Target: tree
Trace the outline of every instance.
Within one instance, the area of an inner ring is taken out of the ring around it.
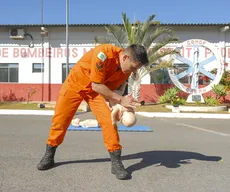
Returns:
[[[140,44],[144,46],[148,51],[149,65],[142,68],[138,70],[136,74],[132,73],[130,76],[128,85],[132,92],[133,98],[139,99],[140,93],[141,80],[145,75],[150,74],[154,70],[172,67],[173,57],[165,58],[168,56],[172,56],[179,53],[176,49],[166,49],[163,51],[160,49],[169,44],[179,42],[178,38],[174,37],[173,30],[169,27],[164,26],[160,26],[160,21],[153,21],[155,15],[150,16],[143,22],[136,21],[133,25],[127,17],[125,13],[122,13],[122,19],[123,25],[121,26],[117,25],[113,25],[105,26],[105,29],[108,35],[104,36],[95,36],[95,43],[99,44],[106,43],[110,43],[120,47],[124,48],[132,44]]]

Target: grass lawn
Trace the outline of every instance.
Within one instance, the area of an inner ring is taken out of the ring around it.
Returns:
[[[30,103],[26,104],[28,103],[16,102],[0,102],[0,109],[17,109],[32,110],[52,110],[54,109],[50,107],[48,108],[38,108],[37,103]]]
[[[139,112],[172,112],[172,110],[167,108],[166,109],[166,105],[171,105],[169,104],[148,104],[146,105],[142,105],[144,106],[137,107],[136,111]],[[229,112],[228,111],[224,111],[210,112],[202,112],[196,111],[195,113],[207,113],[224,114],[229,114]],[[200,107],[198,106],[202,107],[207,106],[208,108],[208,106],[203,104],[199,104],[199,106],[195,104],[189,104],[187,105],[186,103],[186,106],[195,106]],[[194,113],[194,112],[181,111],[180,113]],[[228,107],[229,108],[230,108],[229,104],[226,104],[225,106],[227,105]]]
[[[139,112],[171,112],[171,109],[166,108],[164,104],[146,104],[148,105],[144,105],[136,108],[136,111]]]
[[[30,103],[16,102],[0,102],[0,109],[17,109],[34,110],[51,110],[55,109],[51,107],[47,108],[38,108],[37,103]],[[160,104],[162,105],[154,104],[150,104],[142,106],[141,106],[136,109],[137,111],[154,112],[170,112],[172,111],[164,106],[166,105]]]
[[[27,104],[26,102],[0,102],[0,110],[3,109],[12,109],[37,110],[54,110],[54,105],[53,107],[49,106],[51,107],[42,108],[38,108],[37,103],[31,103]],[[137,107],[136,111],[139,112],[172,112],[171,109],[166,108],[166,104],[157,104],[153,103],[155,104],[146,104],[139,107]],[[218,112],[200,112],[201,113],[208,113],[225,114],[229,114],[229,112],[227,111],[222,111]],[[188,106],[192,106],[190,105],[197,106],[194,104],[188,104]],[[190,113],[188,112],[180,112],[183,113]],[[228,107],[230,107],[229,104]],[[79,111],[81,111],[80,108]],[[200,113],[199,112],[195,112],[198,113]],[[201,106],[203,106],[202,104]]]

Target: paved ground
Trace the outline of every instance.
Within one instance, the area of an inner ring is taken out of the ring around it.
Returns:
[[[110,174],[110,163],[108,154],[103,145],[101,132],[84,132],[68,131],[65,139],[63,143],[58,149],[56,157],[57,166],[50,170],[41,172],[36,169],[36,165],[44,154],[45,144],[51,121],[51,116],[8,116],[0,115],[1,126],[0,131],[0,192],[51,192],[55,191],[71,192],[75,191],[80,192],[150,192],[229,192],[230,186],[229,178],[230,174],[230,120],[181,119],[165,118],[153,118],[139,117],[138,124],[147,125],[149,122],[154,131],[150,133],[130,132],[121,132],[120,135],[123,146],[123,161],[125,166],[132,175],[130,180],[121,181],[116,179],[114,175]],[[91,118],[92,114],[89,113],[80,115],[81,118]]]

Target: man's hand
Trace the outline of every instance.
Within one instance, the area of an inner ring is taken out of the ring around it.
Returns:
[[[121,105],[128,108],[133,108],[133,109],[141,105],[140,103],[129,95],[122,97],[121,101],[120,102]]]
[[[129,108],[133,108],[133,109],[141,105],[140,103],[131,97],[131,95],[123,96],[119,95],[112,91],[106,86],[104,84],[92,83],[92,89],[96,92],[100,94],[106,98],[110,100],[114,103],[118,103],[125,107]]]

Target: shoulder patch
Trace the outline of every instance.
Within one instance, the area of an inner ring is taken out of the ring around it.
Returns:
[[[103,52],[99,52],[97,56],[100,60],[104,62],[105,61],[107,57]]]
[[[104,63],[98,63],[97,61],[96,66],[98,70],[100,70],[104,68]]]

